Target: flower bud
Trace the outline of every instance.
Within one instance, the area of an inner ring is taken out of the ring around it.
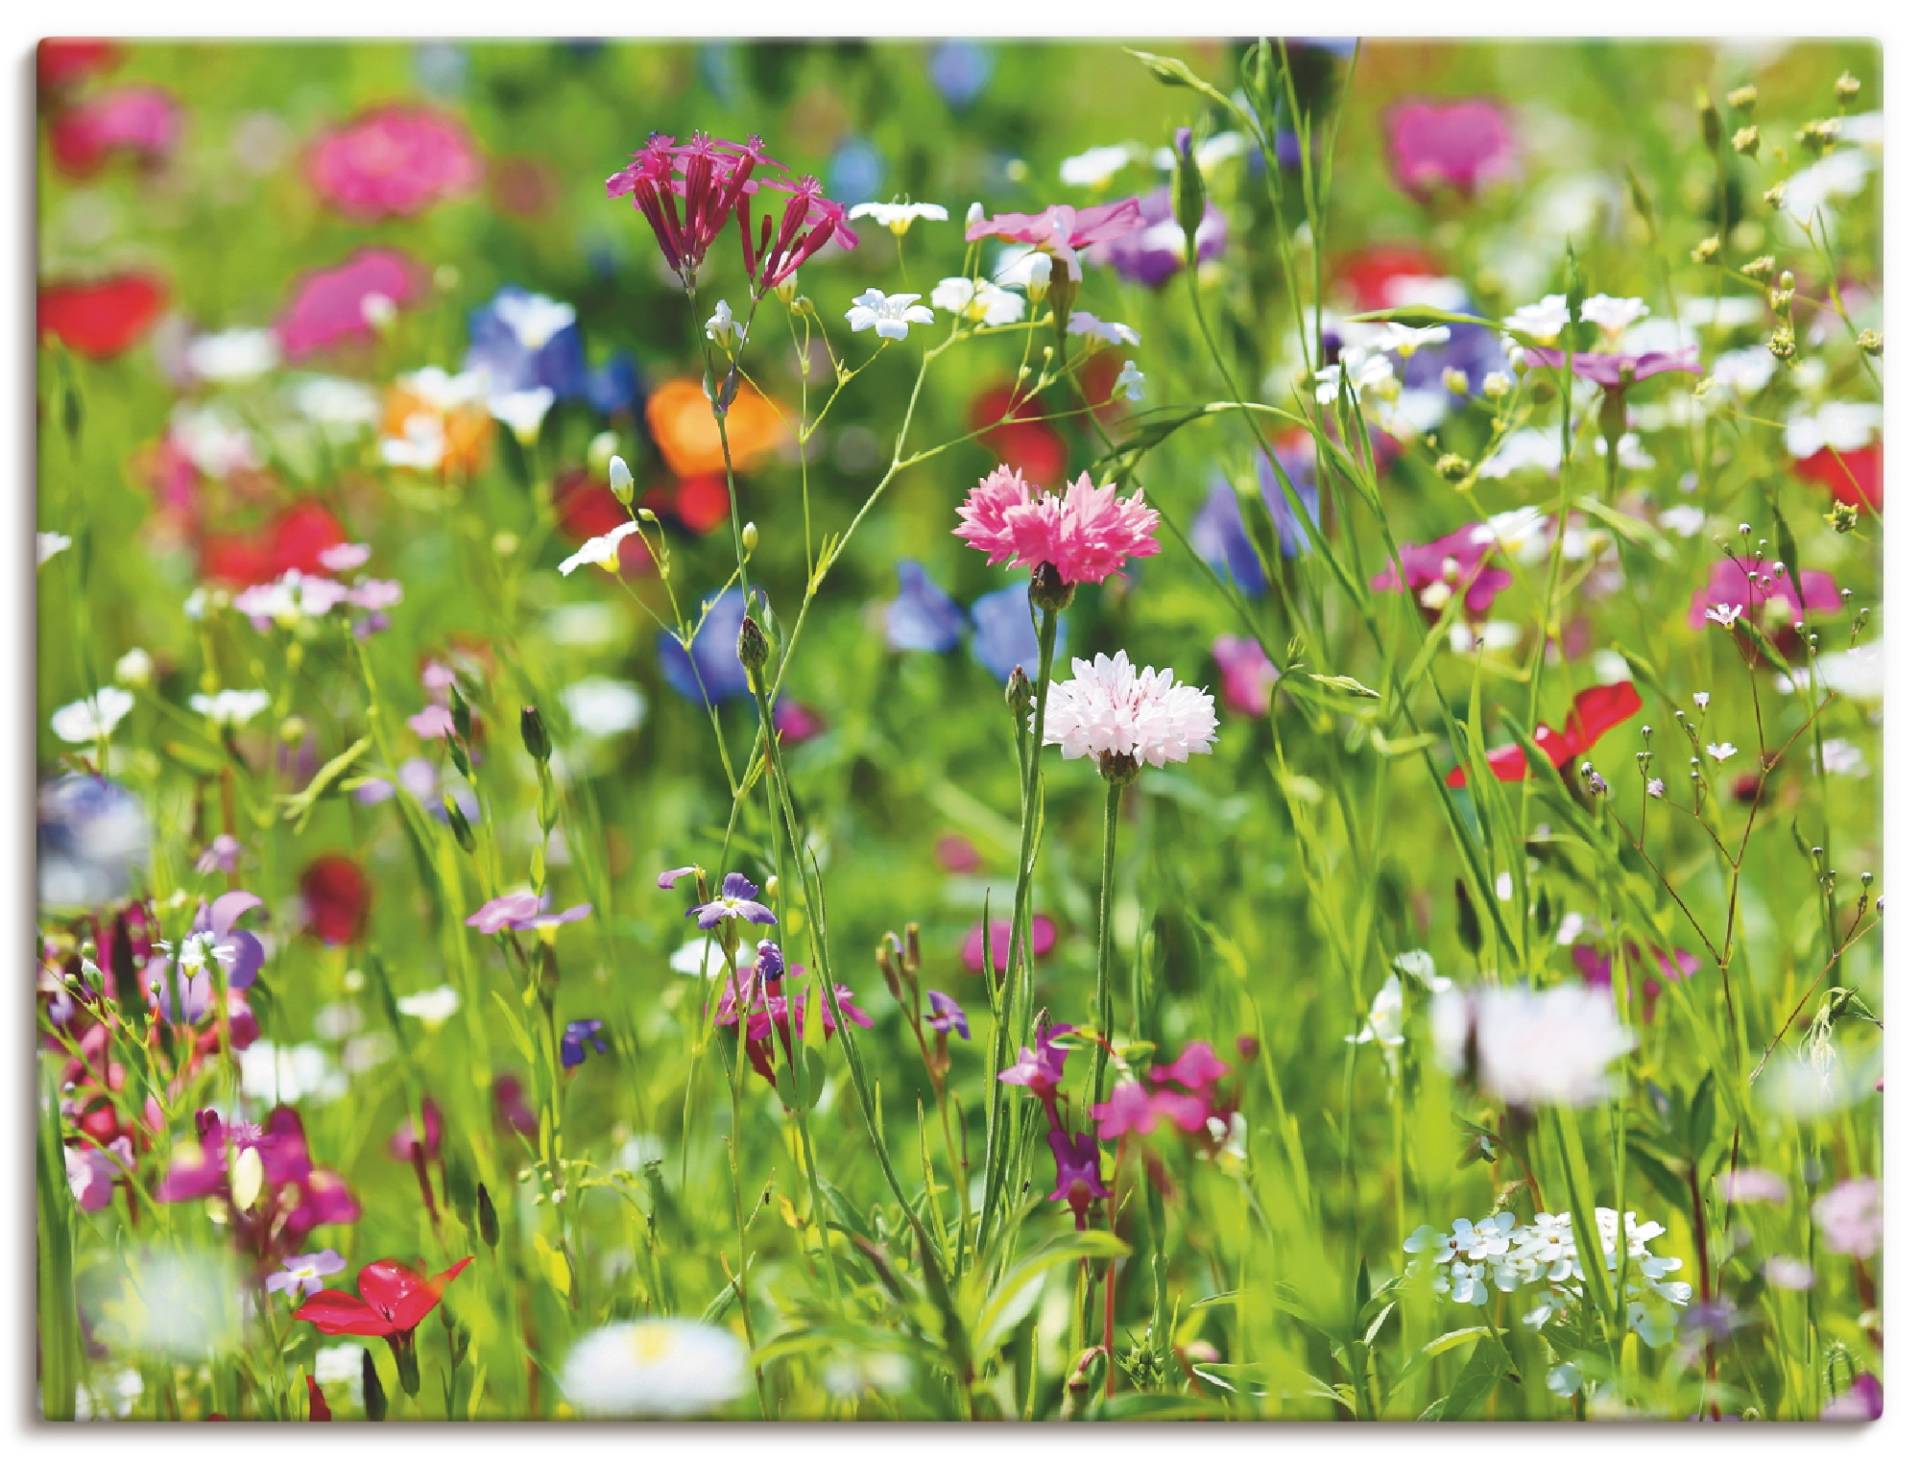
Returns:
[[[119,684],[131,688],[142,688],[151,684],[153,673],[153,659],[143,648],[135,647],[119,658],[114,667],[114,678]]]
[[[1033,707],[1033,685],[1023,666],[1016,663],[1009,676],[1005,691],[1005,701],[1015,717],[1016,723],[1023,727]]]
[[[750,520],[742,528],[741,536],[744,553],[749,557],[756,551],[759,539],[757,524]]]
[[[498,1216],[486,1186],[482,1181],[476,1190],[476,1209],[479,1232],[484,1242],[491,1248],[497,1247],[499,1236]]]
[[[1056,612],[1064,611],[1070,605],[1074,592],[1074,584],[1065,581],[1052,563],[1043,562],[1033,570],[1029,587],[1030,601],[1045,611]]]
[[[1176,159],[1171,191],[1174,216],[1187,242],[1186,254],[1190,263],[1196,256],[1195,238],[1204,218],[1206,199],[1204,180],[1194,156],[1191,128],[1181,127],[1175,133],[1174,148]]]
[[[1465,458],[1455,453],[1447,453],[1440,456],[1435,463],[1435,469],[1442,479],[1455,484],[1463,482],[1472,474],[1472,463]]]
[[[528,754],[539,764],[545,765],[551,756],[551,743],[537,707],[525,704],[522,710],[520,723],[522,742]]]
[[[1757,153],[1759,144],[1759,133],[1757,127],[1749,125],[1740,128],[1732,135],[1731,146],[1737,155],[1752,156]]]
[[[443,797],[443,807],[451,830],[461,849],[471,855],[476,851],[476,841],[469,822],[452,793],[445,793]]]
[[[1868,328],[1861,331],[1856,342],[1863,353],[1871,357],[1880,357],[1884,350],[1884,337],[1880,330]]]
[[[615,453],[609,457],[606,467],[611,491],[616,498],[623,506],[631,504],[634,496],[634,479],[630,470],[622,458]]]
[[[362,1348],[361,1379],[363,1405],[368,1419],[375,1422],[384,1420],[387,1410],[387,1398],[379,1378],[370,1348]]]
[[[743,616],[737,643],[737,655],[740,662],[750,675],[755,674],[766,664],[770,656],[770,647],[764,633],[751,614]]]
[[[1834,82],[1834,92],[1836,99],[1842,107],[1850,105],[1858,96],[1861,90],[1861,82],[1849,71],[1844,73]]]
[[[1696,103],[1698,110],[1703,141],[1710,151],[1717,151],[1722,138],[1722,126],[1718,112],[1705,92],[1701,91],[1697,95]]]
[[[1710,235],[1697,243],[1690,254],[1696,263],[1710,263],[1718,257],[1721,247],[1721,239],[1716,235]]]
[[[1448,366],[1442,373],[1442,383],[1448,392],[1457,396],[1463,396],[1468,393],[1470,386],[1469,378],[1463,370]]]
[[[1726,104],[1733,110],[1743,113],[1751,112],[1757,102],[1757,89],[1750,83],[1731,90],[1725,97]]]

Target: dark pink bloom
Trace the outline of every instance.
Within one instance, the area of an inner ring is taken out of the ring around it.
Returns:
[[[1093,1136],[1086,1134],[1070,1135],[1060,1128],[1048,1132],[1047,1140],[1056,1162],[1056,1187],[1046,1198],[1068,1203],[1074,1212],[1077,1224],[1083,1225],[1087,1210],[1095,1199],[1110,1198],[1111,1192],[1101,1180],[1099,1145]]]
[[[1267,714],[1272,685],[1279,680],[1279,672],[1255,639],[1221,634],[1212,644],[1212,653],[1221,674],[1222,697],[1228,710],[1260,719]]]
[[[1209,1044],[1203,1041],[1189,1042],[1172,1064],[1152,1067],[1149,1077],[1154,1084],[1175,1083],[1197,1093],[1206,1093],[1231,1070],[1214,1052]]]
[[[1024,243],[1067,264],[1072,278],[1080,279],[1078,251],[1097,243],[1110,242],[1142,227],[1145,221],[1138,198],[1129,197],[1105,205],[1081,209],[1059,204],[1034,214],[1004,213],[968,225],[965,237],[970,244],[992,236],[1013,243]]]
[[[393,1158],[404,1162],[411,1161],[417,1152],[429,1159],[437,1157],[444,1129],[443,1119],[435,1101],[430,1097],[423,1100],[421,1114],[410,1114],[390,1138],[388,1148]]]
[[[747,200],[743,195],[735,206],[750,287],[757,297],[791,279],[801,265],[831,242],[849,250],[857,245],[857,236],[847,221],[844,207],[826,196],[818,180],[807,176],[791,183],[782,178],[768,180],[768,188],[789,194],[777,225],[770,214],[761,218],[757,246],[754,242]]]
[[[1850,1387],[1834,1399],[1821,1413],[1822,1420],[1855,1422],[1876,1421],[1883,1415],[1884,1395],[1882,1383],[1872,1373],[1861,1373],[1855,1377]]]
[[[483,178],[482,160],[467,129],[457,119],[430,108],[405,104],[376,108],[319,137],[306,158],[308,180],[326,203],[349,218],[363,222],[416,215],[442,200],[472,191]]]
[[[1518,149],[1505,107],[1489,99],[1471,98],[1451,101],[1411,98],[1388,107],[1384,119],[1390,163],[1396,184],[1415,198],[1424,199],[1446,188],[1471,196],[1487,184],[1512,178],[1518,171]]]
[[[1701,965],[1699,958],[1682,949],[1675,949],[1670,953],[1655,948],[1650,955],[1661,976],[1641,979],[1642,1016],[1648,1020],[1652,1018],[1656,1001],[1662,988],[1662,979],[1673,981],[1692,977]],[[1612,956],[1602,949],[1582,943],[1572,947],[1571,958],[1588,985],[1604,989],[1612,988]],[[1643,960],[1642,947],[1629,938],[1624,943],[1630,978],[1638,971]]]
[[[773,713],[775,728],[783,744],[796,747],[818,736],[826,728],[824,719],[815,711],[789,698],[782,697],[775,705]]]
[[[1791,621],[1802,621],[1808,612],[1838,613],[1845,607],[1833,578],[1826,573],[1802,569],[1799,580],[1806,596],[1803,602],[1783,564],[1750,557],[1720,559],[1714,564],[1707,588],[1694,595],[1688,622],[1696,629],[1706,626],[1710,609],[1725,607],[1738,608],[1747,622],[1760,629],[1768,602],[1777,600],[1785,604]]]
[[[367,300],[378,297],[400,308],[412,304],[425,293],[420,269],[406,254],[387,248],[359,249],[342,263],[302,275],[291,300],[274,327],[284,356],[294,362],[337,344],[373,338],[373,328],[367,317]]]
[[[1114,483],[1095,489],[1087,472],[1058,492],[1035,489],[1020,472],[1002,465],[980,481],[957,511],[962,521],[953,534],[987,555],[989,566],[1010,561],[1027,570],[1050,564],[1067,583],[1098,583],[1123,567],[1127,559],[1153,556],[1161,550],[1155,535],[1159,514],[1145,503],[1143,490],[1121,499]]]
[[[1572,371],[1574,375],[1608,390],[1624,389],[1637,382],[1670,372],[1701,373],[1701,368],[1694,350],[1680,352],[1658,351],[1632,355],[1577,351],[1572,357]],[[1533,346],[1525,351],[1528,362],[1535,366],[1557,371],[1564,367],[1567,358],[1561,350]]]
[[[968,874],[979,870],[983,863],[980,853],[966,837],[958,834],[948,834],[940,837],[935,846],[934,852],[937,863],[945,870],[958,874]]]
[[[1776,1172],[1756,1167],[1744,1167],[1724,1173],[1719,1180],[1721,1197],[1729,1203],[1749,1203],[1760,1202],[1783,1206],[1790,1195],[1786,1180]]]
[[[56,166],[72,176],[88,176],[96,171],[118,152],[144,162],[162,161],[176,146],[181,130],[183,113],[169,92],[157,87],[126,87],[95,96],[61,113],[50,130],[50,150]]]
[[[1008,920],[994,920],[990,927],[995,971],[1006,972],[1012,937],[1012,923]],[[1057,930],[1053,920],[1044,914],[1036,914],[1033,918],[1033,940],[1035,957],[1045,957],[1056,943]],[[962,949],[963,962],[969,971],[978,973],[984,970],[983,942],[980,926],[976,924],[969,930]]]
[[[1014,1064],[996,1075],[999,1081],[1014,1086],[1025,1087],[1044,1098],[1050,1099],[1052,1089],[1058,1085],[1064,1073],[1065,1063],[1070,1046],[1063,1041],[1064,1037],[1074,1031],[1074,1025],[1067,1023],[1055,1023],[1040,1029],[1034,1047],[1020,1047]]]
[[[1455,592],[1465,592],[1465,610],[1469,619],[1483,618],[1499,592],[1511,583],[1511,573],[1487,564],[1496,543],[1471,524],[1429,543],[1400,547],[1398,568],[1392,565],[1370,579],[1374,590],[1391,591],[1402,586],[1401,571],[1405,572],[1405,584],[1431,618],[1437,618]]]
[[[1194,1094],[1160,1090],[1150,1092],[1144,1084],[1128,1082],[1116,1086],[1107,1102],[1093,1105],[1089,1111],[1096,1121],[1097,1133],[1102,1140],[1113,1140],[1129,1134],[1152,1134],[1165,1119],[1170,1120],[1186,1132],[1197,1132],[1205,1127],[1209,1111],[1206,1101]]]

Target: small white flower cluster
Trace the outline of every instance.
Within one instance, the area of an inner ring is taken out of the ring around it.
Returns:
[[[1504,1211],[1476,1222],[1457,1218],[1448,1231],[1422,1226],[1404,1241],[1403,1249],[1414,1257],[1407,1274],[1431,1274],[1434,1290],[1461,1304],[1485,1306],[1496,1289],[1504,1293],[1524,1292],[1534,1300],[1521,1319],[1536,1331],[1581,1302],[1584,1274],[1570,1212],[1539,1212],[1530,1224],[1517,1225],[1513,1213]],[[1693,1291],[1687,1282],[1666,1279],[1683,1267],[1681,1259],[1652,1254],[1648,1243],[1665,1232],[1665,1226],[1605,1207],[1595,1207],[1594,1221],[1610,1278],[1618,1278],[1623,1228],[1625,1253],[1633,1268],[1626,1273],[1625,1312],[1629,1324],[1647,1346],[1660,1346],[1671,1340],[1677,1326],[1677,1309],[1689,1303]]]

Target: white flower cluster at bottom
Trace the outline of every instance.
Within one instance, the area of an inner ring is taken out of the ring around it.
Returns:
[[[1431,1273],[1435,1290],[1461,1304],[1486,1305],[1492,1288],[1511,1293],[1525,1289],[1537,1298],[1521,1319],[1537,1330],[1579,1303],[1582,1297],[1583,1269],[1570,1213],[1539,1212],[1530,1224],[1517,1226],[1513,1213],[1504,1211],[1475,1223],[1461,1217],[1445,1232],[1423,1225],[1404,1241],[1403,1249],[1414,1257],[1408,1274]],[[1665,1279],[1683,1266],[1681,1259],[1651,1254],[1647,1242],[1666,1232],[1662,1224],[1639,1221],[1632,1210],[1622,1216],[1610,1207],[1596,1207],[1592,1213],[1609,1273],[1619,1273],[1622,1227],[1626,1254],[1633,1267],[1626,1276],[1626,1319],[1649,1346],[1661,1346],[1675,1334],[1677,1309],[1691,1301],[1690,1284]]]

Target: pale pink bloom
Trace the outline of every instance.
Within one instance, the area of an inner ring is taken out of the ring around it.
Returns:
[[[990,565],[1010,560],[1029,570],[1049,563],[1066,583],[1098,583],[1122,567],[1128,558],[1153,556],[1160,550],[1154,534],[1160,518],[1137,490],[1131,498],[1119,498],[1114,484],[1095,488],[1086,472],[1060,492],[1036,491],[1018,471],[1002,465],[978,484],[958,510],[962,524],[953,533],[988,556]]]
[[[406,720],[408,727],[419,737],[426,740],[449,737],[455,733],[455,724],[450,710],[442,704],[430,704]]]
[[[1883,1227],[1880,1183],[1873,1178],[1855,1178],[1838,1184],[1813,1202],[1812,1213],[1829,1249],[1841,1254],[1866,1259],[1875,1254],[1881,1246]]]
[[[1264,717],[1268,710],[1271,686],[1279,679],[1279,671],[1268,658],[1256,639],[1222,635],[1215,639],[1212,646],[1214,660],[1221,673],[1221,695],[1227,709],[1252,717]]]
[[[1771,1171],[1755,1167],[1746,1167],[1728,1172],[1720,1177],[1721,1196],[1730,1203],[1762,1202],[1780,1205],[1786,1203],[1789,1194],[1786,1181],[1779,1175]]]
[[[1191,754],[1210,752],[1218,726],[1211,695],[1190,685],[1175,683],[1171,670],[1135,669],[1124,650],[1110,657],[1099,653],[1093,661],[1072,660],[1073,679],[1052,685],[1047,701],[1044,743],[1061,745],[1065,758],[1130,758],[1138,763],[1157,767],[1185,761]]]
[[[971,223],[965,232],[968,243],[994,236],[1012,243],[1024,243],[1067,264],[1072,279],[1081,277],[1077,250],[1124,236],[1142,227],[1145,221],[1137,198],[1130,197],[1102,206],[1079,209],[1059,204],[1036,214],[1005,213]]]
[[[420,268],[407,255],[391,248],[360,249],[336,266],[307,273],[297,282],[293,297],[275,325],[282,352],[288,360],[298,360],[340,343],[372,338],[373,330],[367,316],[366,301],[377,296],[399,307],[413,303],[424,291]]]
[[[321,136],[309,152],[306,165],[308,180],[331,208],[359,222],[416,215],[443,199],[471,191],[483,178],[482,160],[469,133],[459,120],[430,108],[395,104],[368,112]]]

